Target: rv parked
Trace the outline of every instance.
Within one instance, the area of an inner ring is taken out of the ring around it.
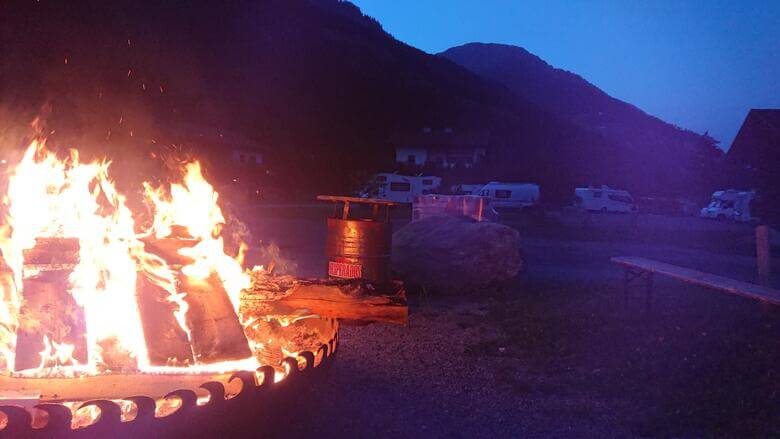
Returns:
[[[610,188],[605,185],[600,188],[596,188],[592,187],[575,189],[575,205],[583,209],[590,211],[627,213],[637,211],[637,207],[628,191]]]
[[[713,192],[709,205],[701,209],[699,217],[746,222],[752,221],[750,205],[754,198],[755,194],[753,191],[739,191],[730,189]]]
[[[538,184],[526,183],[514,183],[496,182],[495,181],[487,184],[479,190],[478,195],[489,198],[491,207],[499,209],[525,209],[533,206],[539,201],[540,191]]]
[[[375,175],[366,187],[360,194],[360,197],[373,198],[402,203],[412,203],[417,196],[435,193],[441,185],[441,178],[433,176],[408,176],[391,173],[381,173]]]

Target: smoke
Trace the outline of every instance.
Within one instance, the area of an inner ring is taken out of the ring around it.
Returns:
[[[250,257],[247,266],[262,265],[266,271],[279,275],[294,275],[298,270],[298,265],[294,261],[283,256],[280,247],[274,242],[265,244],[260,241],[255,242],[251,231],[245,222],[240,219],[234,204],[224,199],[221,195],[223,213],[226,219],[226,223],[222,231],[225,242],[225,249],[228,254],[235,255],[239,254],[242,245],[249,245]]]
[[[293,275],[297,272],[298,266],[295,262],[282,256],[279,246],[274,243],[269,244],[264,246],[260,246],[258,259],[263,262],[263,265],[266,269],[269,272],[280,275]]]

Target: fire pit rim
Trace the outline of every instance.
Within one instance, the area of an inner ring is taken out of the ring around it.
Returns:
[[[0,405],[0,413],[6,416],[6,426],[0,430],[0,435],[12,434],[25,437],[38,435],[65,434],[71,435],[83,433],[88,436],[95,430],[110,428],[115,433],[124,427],[136,427],[140,423],[168,422],[185,414],[197,417],[199,413],[222,407],[233,402],[261,396],[270,397],[276,390],[293,385],[297,381],[329,366],[334,359],[338,345],[339,331],[337,322],[334,335],[327,343],[321,343],[315,352],[305,350],[297,353],[296,357],[288,356],[283,359],[280,364],[285,365],[286,375],[283,380],[275,382],[276,369],[269,365],[260,366],[255,371],[241,370],[220,374],[229,376],[224,382],[216,381],[207,381],[198,386],[209,393],[209,400],[203,404],[198,403],[196,393],[190,389],[179,389],[169,392],[159,400],[179,397],[181,404],[168,414],[158,417],[156,412],[157,400],[144,395],[138,395],[116,398],[112,400],[103,398],[84,400],[78,408],[94,406],[100,411],[91,424],[73,429],[72,424],[73,411],[62,403],[77,401],[53,401],[36,404],[32,408],[44,411],[48,419],[43,426],[33,427],[34,420],[31,411],[19,405]],[[121,421],[121,407],[117,404],[117,400],[130,401],[137,407],[137,414],[132,420]],[[238,378],[242,384],[241,389],[229,397],[225,386]],[[315,362],[322,352],[320,363]]]

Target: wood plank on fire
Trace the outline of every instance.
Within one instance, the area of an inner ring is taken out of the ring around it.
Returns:
[[[182,273],[182,267],[195,261],[180,254],[180,250],[196,245],[198,240],[188,238],[182,230],[175,230],[175,237],[163,238],[147,238],[143,240],[146,251],[164,259],[172,270],[176,273],[178,290],[185,293],[184,300],[188,307],[186,318],[190,346],[195,362],[206,364],[247,358],[251,356],[251,351],[239,319],[219,277],[213,272],[205,279],[200,280],[188,277]],[[160,324],[158,330],[168,331],[169,337],[165,340],[156,340],[151,343],[147,336],[147,345],[153,345],[152,351],[159,362],[166,356],[182,361],[189,361],[181,341],[181,335],[178,331],[179,325],[170,313],[165,322]],[[158,303],[151,308],[160,308]],[[147,300],[146,305],[151,305]]]
[[[180,366],[194,363],[192,349],[185,329],[181,327],[174,314],[178,306],[169,300],[170,294],[162,287],[156,284],[147,273],[139,272],[138,304],[150,363],[156,366]]]
[[[23,251],[24,264],[58,265],[73,264],[78,264],[80,246],[77,238],[38,237],[34,247]]]
[[[211,363],[248,358],[252,355],[242,326],[219,277],[213,271],[207,279],[197,280],[180,273],[179,279],[182,291],[186,292],[185,300],[189,308],[187,312],[187,323],[189,327],[190,341],[196,362],[201,363]]]
[[[16,334],[16,352],[14,370],[22,370],[37,367],[41,364],[41,353],[44,349],[44,336],[52,343],[66,343],[74,346],[73,358],[84,364],[87,359],[87,350],[84,313],[69,293],[69,277],[79,258],[79,241],[75,238],[66,238],[38,237],[33,248],[24,251],[24,274],[22,295],[23,301],[19,317],[20,324]]]
[[[404,324],[408,323],[408,309],[404,287],[401,282],[393,282],[382,285],[376,285],[360,280],[306,280],[296,279],[289,276],[255,276],[251,287],[243,291],[241,297],[241,313],[246,317],[255,316],[292,314],[304,310],[317,315],[359,323],[383,322],[387,323]]]

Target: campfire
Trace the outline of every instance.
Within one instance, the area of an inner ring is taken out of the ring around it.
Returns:
[[[4,217],[0,231],[2,257],[0,323],[0,427],[42,429],[87,427],[113,417],[125,424],[145,418],[162,419],[188,406],[205,407],[282,382],[324,363],[335,350],[340,315],[332,310],[339,297],[359,296],[360,283],[319,281],[276,275],[261,266],[245,267],[246,244],[233,253],[226,248],[225,219],[216,190],[204,177],[198,161],[183,163],[176,183],[158,186],[140,181],[137,189],[143,194],[144,208],[133,210],[112,180],[110,161],[82,162],[76,150],[62,157],[47,149],[43,138],[30,143],[19,162],[11,166],[3,199]]]

